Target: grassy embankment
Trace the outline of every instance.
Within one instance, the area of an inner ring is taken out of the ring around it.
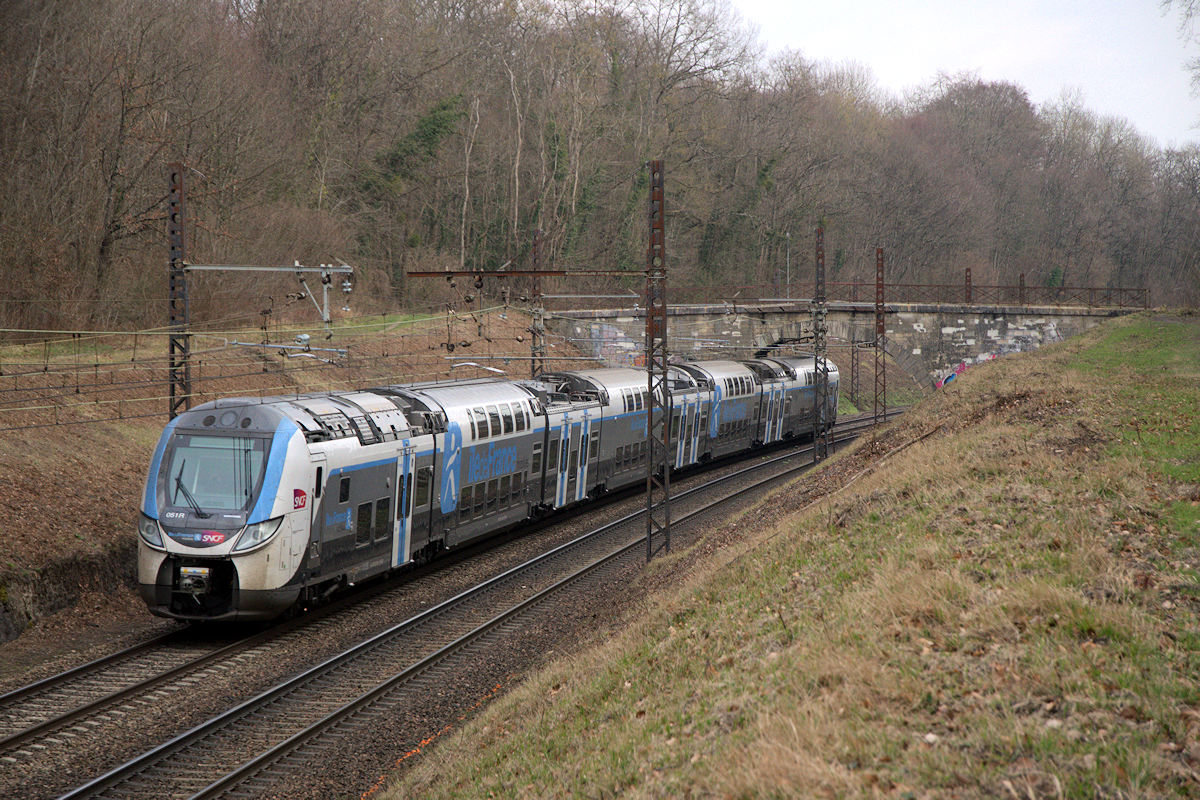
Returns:
[[[823,469],[831,494],[814,502],[802,488],[782,492],[733,523],[745,535],[707,560],[696,559],[683,588],[653,597],[614,640],[544,670],[431,748],[382,796],[925,797],[1196,797],[1200,787],[1200,318],[1141,317],[1116,321],[1091,334],[1033,354],[999,360],[969,372],[895,425],[873,445],[885,462],[871,466],[862,445],[831,460]],[[690,562],[681,552],[652,565],[659,578]]]

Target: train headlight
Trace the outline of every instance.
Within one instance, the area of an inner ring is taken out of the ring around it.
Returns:
[[[142,539],[149,545],[156,548],[164,549],[164,545],[157,521],[142,513],[139,515],[138,524],[138,531]]]
[[[243,531],[237,544],[234,548],[234,552],[243,551],[256,547],[268,541],[278,530],[283,520],[282,516],[262,522],[249,525],[247,525]]]

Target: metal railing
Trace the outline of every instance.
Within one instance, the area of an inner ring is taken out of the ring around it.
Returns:
[[[1073,307],[1129,309],[1148,308],[1150,304],[1149,289],[1129,287],[1081,287],[1028,285],[1022,280],[1019,284],[1007,285],[933,283],[927,284],[886,283],[886,300],[892,303]],[[745,284],[747,285],[670,286],[671,306],[727,304],[731,306],[771,303],[808,303],[811,286],[795,287],[789,292],[786,288],[771,284]],[[627,309],[640,314],[640,298],[630,295],[627,303],[618,302],[621,298],[564,294],[551,298],[556,309]],[[875,281],[857,281],[829,281],[826,285],[827,302],[874,303]]]

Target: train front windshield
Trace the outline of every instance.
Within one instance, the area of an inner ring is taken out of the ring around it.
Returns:
[[[201,511],[220,511],[243,512],[251,508],[261,486],[270,439],[262,437],[230,436],[203,434],[176,434],[169,457],[165,462],[162,484],[167,505]]]

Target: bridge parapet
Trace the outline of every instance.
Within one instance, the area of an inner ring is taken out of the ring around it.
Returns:
[[[1049,305],[1045,306],[993,303],[914,303],[892,302],[886,304],[888,356],[922,386],[937,386],[947,376],[996,356],[1028,350],[1081,333],[1112,317],[1134,312],[1132,308]],[[668,307],[669,352],[688,358],[748,358],[784,344],[802,349],[811,338],[811,314],[808,299],[770,298],[748,302],[680,304],[672,291],[673,304]],[[638,365],[645,319],[641,308],[576,310],[551,316],[549,328],[581,349],[605,360],[611,366]],[[830,301],[827,318],[832,359],[839,360],[838,350],[874,340],[874,302]]]
[[[962,284],[886,284],[886,297],[889,302],[902,303],[1017,306],[1042,307],[1141,309],[1150,306],[1148,289],[1121,287],[1054,287],[1026,285],[1023,280],[1017,285],[973,284],[967,280]],[[807,299],[790,297],[791,292],[785,287],[766,284],[747,285],[669,286],[670,303],[684,305],[721,303],[757,305],[777,303],[808,303]],[[827,297],[829,301],[852,302],[872,302],[875,296],[875,283],[862,281],[827,282]],[[595,296],[596,306],[611,305],[612,295]],[[576,308],[588,305],[582,298],[563,295]],[[640,295],[630,294],[630,303],[636,302]]]

